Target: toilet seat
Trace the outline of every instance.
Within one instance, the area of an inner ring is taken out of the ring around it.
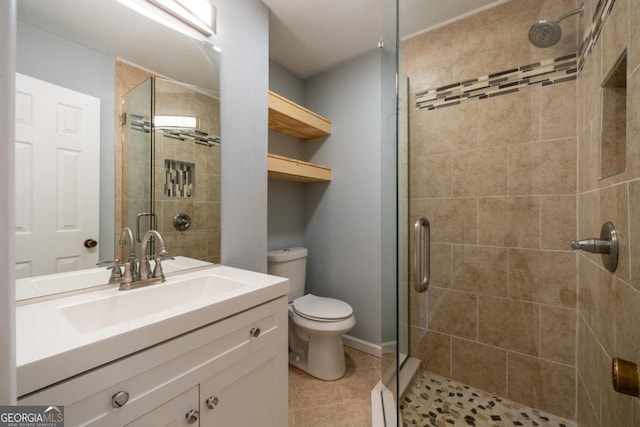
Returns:
[[[311,294],[307,294],[299,298],[295,299],[292,303],[293,310],[300,316],[310,320],[322,322],[337,322],[348,318],[352,316],[353,310],[351,306],[343,301],[331,298],[319,297]]]

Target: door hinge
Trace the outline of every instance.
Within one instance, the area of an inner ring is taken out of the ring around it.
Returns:
[[[126,113],[121,113],[120,116],[120,123],[121,125],[125,125],[127,121],[126,118]]]

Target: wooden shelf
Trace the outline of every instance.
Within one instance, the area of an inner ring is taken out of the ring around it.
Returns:
[[[270,129],[275,130],[279,132],[299,139],[306,140],[329,135],[331,134],[331,122],[327,119],[269,90],[269,115],[268,124]]]
[[[286,157],[272,154],[268,154],[268,178],[287,181],[308,183],[313,182],[326,182],[331,181],[331,169],[327,167]]]

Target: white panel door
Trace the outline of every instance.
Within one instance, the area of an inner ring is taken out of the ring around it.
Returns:
[[[15,218],[16,274],[18,278],[94,267],[98,259],[98,247],[86,248],[83,243],[88,239],[98,240],[99,224],[99,189],[100,99],[17,73],[16,77]]]

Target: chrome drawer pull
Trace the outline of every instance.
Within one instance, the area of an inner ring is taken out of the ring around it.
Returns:
[[[186,413],[185,417],[187,421],[188,424],[193,424],[199,421],[199,411],[195,410],[190,410]]]
[[[112,396],[112,407],[117,408],[119,408],[123,406],[127,403],[129,399],[129,395],[128,392],[124,391],[120,391],[118,392]]]
[[[219,402],[219,400],[218,398],[214,396],[210,396],[210,397],[206,399],[205,403],[208,409],[213,410],[216,408]]]

